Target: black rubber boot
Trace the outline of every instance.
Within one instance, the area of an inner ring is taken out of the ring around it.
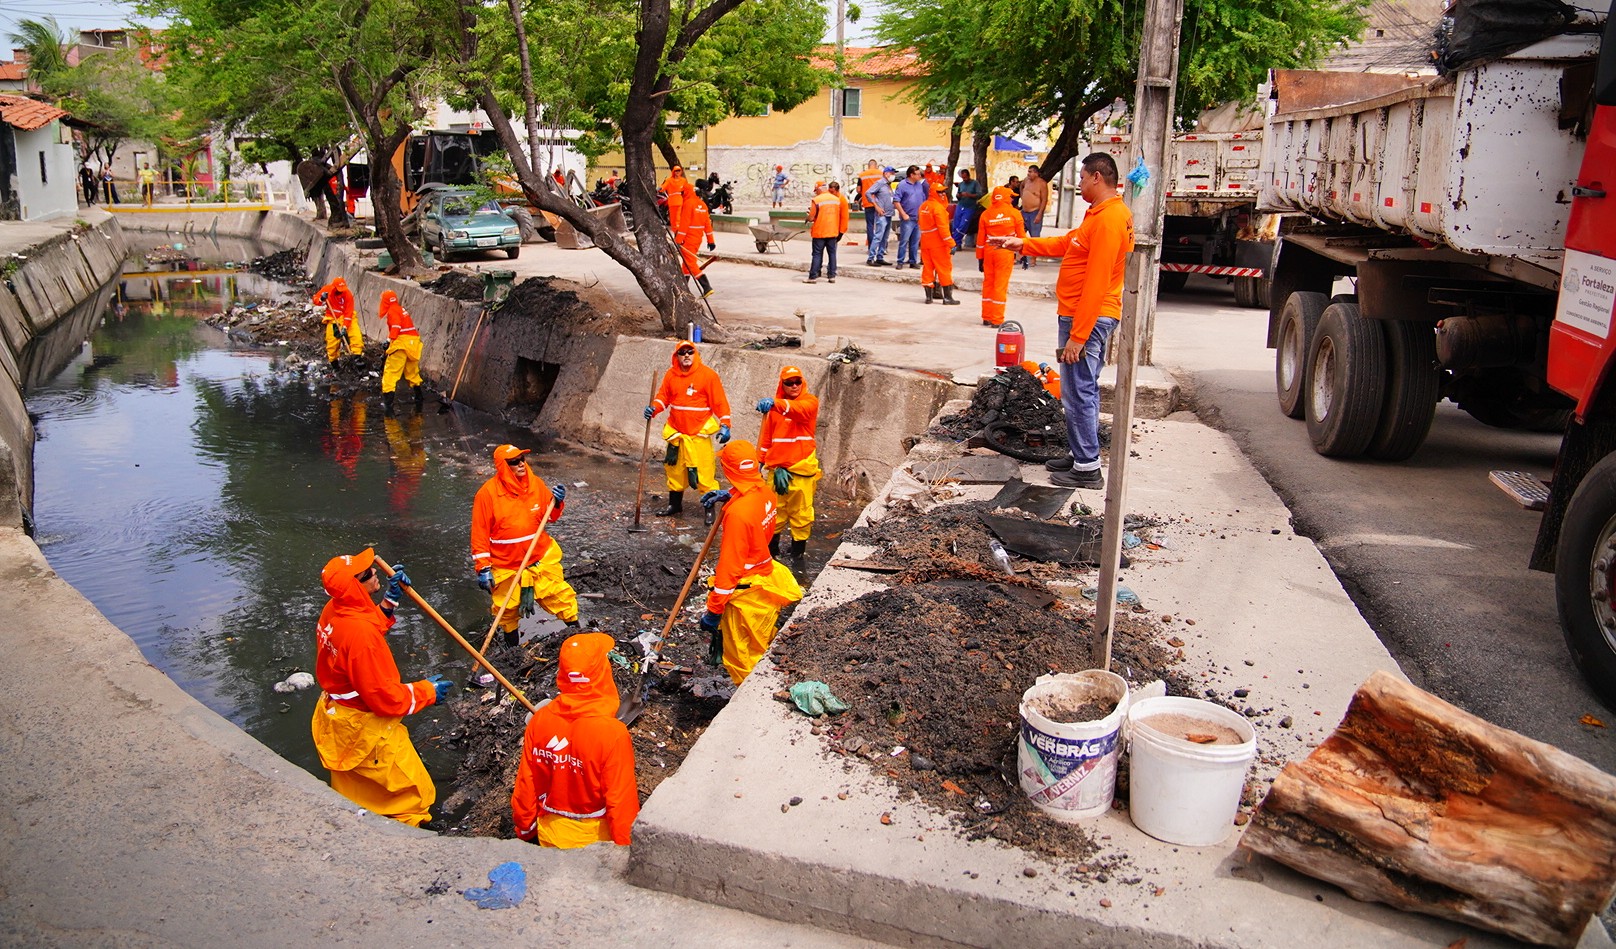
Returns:
[[[923,287],[925,294],[925,302],[928,306],[933,302],[935,294],[934,286],[930,285],[924,285]]]
[[[769,550],[772,557],[777,559],[781,556],[780,547],[780,534],[774,534],[771,538],[769,545]]]
[[[424,383],[414,386],[414,402],[417,409],[423,407],[425,388]]]
[[[791,541],[790,552],[790,557],[794,564],[801,566],[804,559],[807,540],[794,540]]]
[[[389,391],[382,394],[382,399],[385,413],[390,416],[394,414],[395,398],[396,392]]]
[[[566,628],[575,630],[580,628],[580,620],[575,618],[573,621],[564,621],[564,627]]]
[[[707,277],[703,275],[695,279],[697,284],[701,290],[703,298],[710,297],[714,291]]]
[[[940,291],[943,305],[960,305],[960,301],[954,299],[953,294],[954,285],[943,285]]]
[[[683,499],[683,495],[682,491],[669,491],[669,502],[667,508],[658,512],[656,516],[664,517],[677,516],[682,513]]]
[[[515,648],[519,645],[520,637],[520,629],[509,631],[502,631],[502,641],[505,647],[510,648]]]

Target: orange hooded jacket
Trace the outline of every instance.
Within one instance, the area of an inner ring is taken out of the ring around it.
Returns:
[[[511,802],[517,837],[533,840],[541,814],[548,813],[578,820],[605,819],[614,843],[625,846],[631,844],[631,829],[639,810],[633,743],[626,726],[614,718],[620,704],[608,656],[615,643],[608,634],[593,632],[571,636],[560,648],[556,680],[560,695],[533,715],[524,733],[522,753]]]
[[[819,399],[806,391],[806,380],[797,398],[792,400],[786,398],[784,380],[788,378],[804,378],[801,369],[789,365],[781,370],[772,409],[763,417],[758,444],[763,463],[771,467],[789,467],[816,451],[815,432],[819,410]]]
[[[374,551],[368,548],[359,554],[339,556],[329,561],[322,570],[322,585],[331,598],[323,609],[317,627],[316,679],[333,703],[386,717],[403,717],[436,703],[435,686],[424,680],[404,685],[385,636],[394,622],[372,600],[356,576],[374,564]]]
[[[1056,284],[1057,315],[1073,318],[1069,339],[1080,343],[1086,340],[1100,315],[1120,319],[1122,288],[1127,257],[1134,247],[1132,213],[1118,194],[1090,206],[1078,228],[1063,235],[1028,238],[1023,243],[1022,254],[1033,256],[1058,256],[1062,258]]]
[[[709,416],[715,416],[721,425],[730,425],[730,406],[720,380],[714,371],[704,366],[698,349],[688,373],[679,366],[676,354],[679,347],[670,356],[671,368],[664,376],[652,405],[657,412],[669,410],[669,425],[684,435],[699,435]]]
[[[730,487],[731,499],[724,504],[722,515],[722,540],[706,608],[709,612],[721,613],[730,598],[748,577],[768,574],[774,569],[769,544],[775,532],[776,496],[772,490],[765,490],[757,451],[749,442],[730,441],[718,452],[718,460]]]
[[[327,312],[323,322],[341,322],[345,330],[352,324],[355,314],[355,299],[343,278],[337,277],[321,288],[312,298],[313,304],[326,306]]]
[[[989,245],[988,238],[1013,236],[1024,239],[1026,235],[1023,215],[1012,204],[1013,193],[1009,188],[1001,186],[993,189],[989,196],[990,204],[981,216],[978,229],[976,257],[984,261],[989,250],[1000,252],[1014,258],[1015,252],[999,247]]]
[[[388,289],[381,294],[380,303],[380,316],[387,326],[389,342],[395,340],[401,335],[419,335],[411,317],[404,310],[395,292]]]
[[[682,167],[676,166],[670,171],[670,175],[661,185],[661,190],[667,195],[668,223],[670,228],[677,236],[683,228],[685,221],[686,205],[689,198],[694,196],[694,189],[692,183],[684,177]]]
[[[516,571],[541,560],[553,542],[547,533],[534,546],[532,555],[525,563],[521,560],[539,527],[539,518],[554,497],[546,483],[522,462],[520,468],[528,471],[524,481],[507,459],[524,457],[529,451],[502,444],[494,450],[495,474],[482,485],[474,499],[471,526],[471,549],[476,570],[487,566],[502,570]],[[565,504],[557,503],[549,517],[552,522],[561,516]]]
[[[919,240],[922,248],[933,252],[946,253],[954,244],[951,234],[949,213],[940,190],[933,188],[919,210],[917,217],[919,229]]]

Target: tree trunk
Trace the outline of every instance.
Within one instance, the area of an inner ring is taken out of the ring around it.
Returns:
[[[683,163],[680,159],[673,142],[671,133],[664,128],[653,137],[653,143],[670,170],[674,167],[683,167]],[[653,180],[655,177],[655,173],[653,168]]]
[[[1487,722],[1381,671],[1361,685],[1337,731],[1304,760],[1289,764],[1278,776],[1240,845],[1342,888],[1354,897],[1467,923],[1540,944],[1570,948],[1616,890],[1616,779],[1562,751]]]
[[[1071,159],[1076,158],[1084,124],[1114,99],[1107,97],[1088,101],[1072,112],[1065,113],[1061,118],[1061,129],[1040,167],[1042,177],[1047,181],[1052,181],[1064,168]],[[1121,169],[1125,174],[1127,169]]]
[[[961,150],[961,142],[965,126],[974,110],[974,106],[967,104],[958,113],[952,122],[949,133],[949,149],[946,162],[947,166],[943,171],[946,181],[952,184],[954,177],[954,170],[957,164]]]
[[[973,134],[973,163],[978,182],[983,186],[984,193],[991,192],[994,185],[988,179],[987,156],[993,140],[993,133],[979,130]]]
[[[402,184],[392,164],[390,158],[407,139],[412,127],[406,123],[401,123],[373,147],[366,136],[371,155],[387,155],[390,159],[379,162],[372,160],[371,195],[378,233],[385,242],[399,272],[406,275],[426,271],[426,265],[419,246],[406,235],[402,222],[401,200]]]

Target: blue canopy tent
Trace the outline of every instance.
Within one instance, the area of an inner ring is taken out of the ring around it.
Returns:
[[[1006,136],[995,134],[993,140],[993,149],[1000,151],[1030,152],[1034,150],[1032,146],[1020,142]]]

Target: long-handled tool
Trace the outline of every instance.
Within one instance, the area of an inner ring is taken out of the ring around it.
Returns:
[[[556,502],[552,496],[541,517],[533,538],[523,556],[521,564],[513,577],[498,611],[483,642],[480,654],[486,654],[493,637],[500,624],[504,614],[508,610],[513,596],[520,586],[521,573],[529,565],[529,560],[539,540],[543,536]]]
[[[410,586],[406,585],[403,589],[413,601],[480,664],[505,688],[530,711],[537,711],[537,707],[516,687],[510,682],[480,653]],[[374,561],[390,579],[394,573],[394,569],[378,556]]]
[[[439,414],[448,413],[457,393],[471,351],[475,344],[481,327],[490,309],[490,305],[486,303],[480,307],[478,320],[470,336],[452,387],[447,400],[440,402],[439,409]]]
[[[628,530],[632,532],[644,532],[648,530],[641,525],[644,485],[647,467],[647,455],[653,420],[648,418],[646,422],[639,470],[639,475],[633,524]],[[653,370],[651,376],[651,391],[646,406],[650,406],[655,399],[657,384],[657,372]]]
[[[617,716],[625,725],[632,724],[639,716],[643,710],[663,644],[675,623],[685,600],[716,537],[722,519],[715,517],[702,547],[670,612],[659,639],[655,643],[652,654],[648,659],[642,687],[633,693],[628,703],[620,706]]]

